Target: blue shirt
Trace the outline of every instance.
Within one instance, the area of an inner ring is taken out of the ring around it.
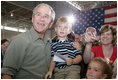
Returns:
[[[62,55],[73,59],[76,58],[77,55],[81,55],[81,51],[76,49],[76,48],[73,47],[73,41],[71,40],[67,40],[63,41],[59,40],[53,40],[51,45],[51,49],[52,55],[51,56],[53,57],[55,52]],[[56,66],[59,65],[65,64],[67,63],[61,62],[56,62]]]

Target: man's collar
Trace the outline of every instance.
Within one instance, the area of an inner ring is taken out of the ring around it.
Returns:
[[[38,39],[42,39],[40,37],[34,28],[33,26],[30,30],[31,36],[33,40],[34,41]],[[50,40],[51,34],[50,30],[47,30],[44,35],[44,39],[43,37],[45,43],[46,42],[50,42],[51,38]]]
[[[37,32],[35,30],[33,26],[30,30],[31,36],[33,40],[34,41],[38,39],[41,39]]]

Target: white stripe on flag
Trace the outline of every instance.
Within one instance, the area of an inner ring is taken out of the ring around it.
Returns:
[[[117,21],[117,17],[113,17],[111,18],[105,18],[105,23],[108,22],[112,22]]]
[[[105,14],[117,13],[117,8],[115,8],[111,9],[105,10]]]

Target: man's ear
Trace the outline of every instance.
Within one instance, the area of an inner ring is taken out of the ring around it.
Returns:
[[[54,22],[52,20],[49,25],[49,28],[51,28]]]
[[[102,79],[106,79],[107,78],[107,74],[103,74],[101,78]]]
[[[32,15],[32,22],[33,24],[33,19],[34,17]]]

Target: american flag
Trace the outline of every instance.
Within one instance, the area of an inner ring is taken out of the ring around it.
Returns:
[[[110,24],[116,26],[117,26],[117,4],[115,5],[113,5],[100,8],[94,9],[87,11],[85,11],[81,12],[83,11],[79,11],[75,14],[76,18],[76,21],[74,25],[74,31],[75,33],[80,35],[81,34],[85,33],[85,32],[87,28],[88,27],[92,27],[96,28],[98,34],[100,28],[101,28],[102,25],[106,24]]]

